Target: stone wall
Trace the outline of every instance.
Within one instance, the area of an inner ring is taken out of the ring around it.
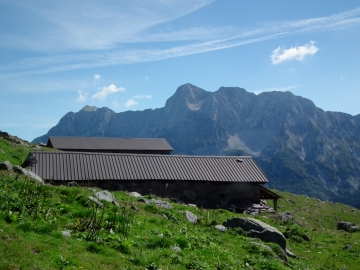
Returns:
[[[94,186],[109,190],[121,190],[130,192],[135,191],[143,195],[153,194],[161,197],[174,198],[185,203],[189,203],[208,208],[235,208],[240,211],[249,207],[255,202],[258,202],[260,193],[258,185],[246,183],[230,183],[214,182],[192,181],[120,181],[90,181],[78,182],[79,185],[84,186]],[[67,183],[61,183],[64,185]]]

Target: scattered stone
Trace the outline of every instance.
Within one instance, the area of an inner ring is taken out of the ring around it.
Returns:
[[[351,250],[352,248],[353,247],[349,244],[348,244],[344,246],[343,249],[344,250]]]
[[[181,252],[181,248],[177,246],[175,246],[171,249],[176,252]]]
[[[110,202],[117,206],[119,206],[119,204],[116,200],[115,198],[109,191],[105,190],[104,191],[94,192],[95,193],[95,197],[99,200]]]
[[[188,211],[184,211],[185,216],[189,222],[194,223],[194,224],[197,223],[198,219],[198,217],[194,214]]]
[[[41,146],[37,145],[35,147],[36,152],[37,151],[42,151],[43,150]]]
[[[89,199],[95,203],[99,206],[100,206],[100,207],[104,205],[96,198],[92,196],[88,196],[88,200]]]
[[[45,184],[45,183],[42,178],[37,175],[34,173],[26,169],[19,166],[13,166],[13,171],[19,173],[20,175],[20,173],[28,177],[29,177],[30,180],[34,180],[36,182],[40,184]]]
[[[78,187],[79,187],[81,186],[74,181],[72,181],[67,183],[67,187],[75,187],[73,186]]]
[[[179,204],[184,204],[184,202],[176,198],[170,198],[171,201]]]
[[[214,228],[222,232],[226,232],[227,228],[225,226],[221,225],[217,225],[213,226],[216,227]]]
[[[130,192],[128,193],[130,197],[139,198],[143,196],[137,192]]]
[[[293,200],[289,199],[288,201],[294,205],[295,205],[295,202]]]
[[[131,205],[131,209],[137,211],[139,210],[135,205]]]
[[[254,215],[254,216],[259,214],[260,210],[259,212],[259,209],[254,209],[250,208],[246,210],[242,213],[249,215]]]
[[[338,222],[337,227],[340,231],[341,230],[348,232],[355,232],[360,231],[360,226],[358,226],[354,223],[353,223],[342,221],[343,222]]]
[[[66,231],[68,230],[64,231],[61,232],[63,236],[68,237],[66,238],[71,238],[71,236],[70,231]]]
[[[164,214],[160,215],[166,219],[168,219],[168,217]]]
[[[275,213],[277,212],[274,209],[267,205],[267,204],[266,200],[260,200],[259,203],[256,203],[252,204],[252,206],[248,208],[243,212],[244,214],[253,215],[258,215],[260,212]]]
[[[360,231],[360,227],[356,225],[350,227],[350,232],[355,232]]]
[[[5,162],[0,162],[0,170],[2,170],[13,171],[13,167],[9,161],[3,161]]]
[[[279,213],[277,216],[277,218],[281,220],[283,222],[287,222],[293,220],[293,218],[290,212],[286,212],[282,213]]]
[[[173,206],[169,203],[168,202],[155,199],[149,199],[141,198],[137,200],[140,202],[142,202],[148,204],[154,203],[155,204],[159,207],[162,208],[171,209],[172,207]]]
[[[187,206],[193,207],[197,207],[197,205],[193,204],[187,204]]]
[[[286,255],[287,255],[293,258],[296,258],[296,255],[291,252],[290,250],[286,249],[285,251]]]

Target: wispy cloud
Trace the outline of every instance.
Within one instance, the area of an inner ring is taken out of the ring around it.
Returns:
[[[134,99],[151,99],[152,97],[152,95],[137,95],[132,98]]]
[[[3,43],[14,46],[20,46],[24,48],[39,51],[46,51],[83,50],[102,50],[113,49],[120,43],[129,43],[145,41],[144,31],[160,24],[170,22],[195,11],[213,2],[215,0],[193,0],[171,1],[158,0],[146,1],[139,0],[125,1],[109,1],[105,0],[100,3],[92,1],[80,2],[68,0],[64,0],[60,3],[55,1],[40,0],[36,4],[26,1],[7,6],[9,10],[13,9],[14,14],[26,14],[21,18],[21,22],[27,26],[18,30],[18,35],[7,34],[6,36],[0,36],[0,38],[4,38]],[[39,27],[35,22],[40,23],[42,27]],[[19,10],[23,11],[22,13],[14,12]]]
[[[154,61],[231,48],[248,44],[302,34],[336,30],[360,25],[360,8],[355,9],[325,17],[314,18],[303,20],[281,22],[263,25],[257,28],[244,30],[232,26],[218,29],[198,28],[187,28],[172,31],[160,29],[164,32],[154,33],[149,30],[154,24],[149,21],[157,17],[158,13],[155,8],[148,10],[144,9],[145,15],[140,12],[146,18],[146,22],[141,18],[139,29],[132,29],[128,32],[137,33],[129,38],[127,33],[109,33],[113,36],[122,36],[117,39],[108,41],[106,46],[99,46],[103,51],[93,53],[71,54],[60,54],[49,57],[27,59],[0,66],[0,78],[14,77],[35,74],[51,73],[72,70],[106,66],[111,66]],[[274,53],[274,64],[290,59],[301,59],[307,55],[316,53],[317,49],[314,44],[310,43],[303,46],[287,49],[277,48]],[[180,45],[172,47],[166,47],[168,43],[162,43],[161,49],[140,49],[136,50],[123,48],[117,49],[118,44],[130,42],[138,42],[149,41],[149,37],[154,41],[161,42],[175,39],[181,41],[186,41],[187,45]],[[179,9],[181,11],[175,11],[176,6],[163,7],[162,11],[170,9],[171,13],[155,22],[160,23],[178,18],[210,3],[212,1],[198,1],[193,7],[188,0]],[[90,43],[88,37],[89,33],[95,37],[94,33],[107,32],[103,29],[99,29],[91,23],[89,27],[89,32],[80,37]],[[75,20],[73,25],[81,34],[81,30],[89,19],[79,22],[80,26],[76,24],[77,20],[76,16],[71,20]],[[106,13],[102,8],[100,12],[90,13],[97,18],[104,19]],[[134,18],[128,18],[125,12],[118,17],[131,23]],[[59,13],[54,19],[58,25],[62,25]],[[73,31],[69,24],[64,26],[69,31]],[[165,3],[159,0],[158,5]],[[194,40],[196,36],[202,37]],[[175,35],[181,31],[181,35]],[[133,14],[136,18],[141,17]],[[85,9],[84,13],[89,12]]]
[[[125,106],[127,108],[138,104],[139,103],[134,100],[134,99],[130,99],[126,101]]]
[[[309,42],[303,46],[293,47],[288,49],[284,49],[279,47],[277,49],[273,50],[272,54],[270,56],[272,63],[276,65],[280,63],[286,61],[295,60],[302,61],[306,55],[314,55],[319,49],[313,44],[315,44],[314,40]]]
[[[151,99],[152,97],[152,95],[145,95],[141,94],[143,95],[137,95],[126,101],[125,106],[126,108],[127,106],[127,108],[132,106],[140,104],[135,100],[138,99]]]
[[[96,74],[95,74],[93,78],[94,81],[96,81],[100,80],[101,76],[102,75]]]
[[[78,93],[77,102],[82,103],[86,101],[87,100],[87,96],[88,96],[86,92],[79,90],[78,89]]]
[[[92,99],[105,100],[108,95],[118,92],[122,92],[125,91],[125,88],[121,87],[116,87],[116,85],[112,84],[106,87],[105,86],[99,89],[101,90],[97,92],[97,93],[92,96]]]

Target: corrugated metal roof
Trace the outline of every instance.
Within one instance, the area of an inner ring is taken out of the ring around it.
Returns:
[[[32,152],[31,154],[38,160],[37,164],[29,169],[45,180],[75,181],[90,180],[102,181],[111,180],[162,180],[173,181],[177,180],[188,181],[242,182],[251,183],[264,183],[268,182],[267,178],[256,164],[251,157],[202,156],[160,155],[136,154],[90,153],[80,152]]]
[[[163,138],[127,138],[105,137],[82,137],[60,136],[50,136],[48,141],[47,146],[52,147],[57,149],[76,150],[82,149],[85,150],[160,150],[173,151],[173,149],[167,141]]]

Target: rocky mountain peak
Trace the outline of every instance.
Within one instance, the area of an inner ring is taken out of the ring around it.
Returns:
[[[95,106],[93,106],[85,105],[82,109],[81,111],[85,111],[90,112],[96,111],[98,108]]]
[[[311,100],[297,96],[289,92],[264,92],[257,95],[237,87],[222,87],[214,92],[210,92],[188,83],[179,87],[167,101],[165,107],[154,110],[131,111],[116,113],[109,109],[86,106],[79,112],[66,114],[47,134],[34,140],[36,142],[46,142],[49,135],[128,137],[165,137],[175,150],[173,154],[204,155],[252,155],[262,168],[270,181],[270,186],[275,188],[341,202],[360,207],[360,173],[358,165],[360,161],[360,115],[354,116],[337,112],[326,112],[316,106]]]

